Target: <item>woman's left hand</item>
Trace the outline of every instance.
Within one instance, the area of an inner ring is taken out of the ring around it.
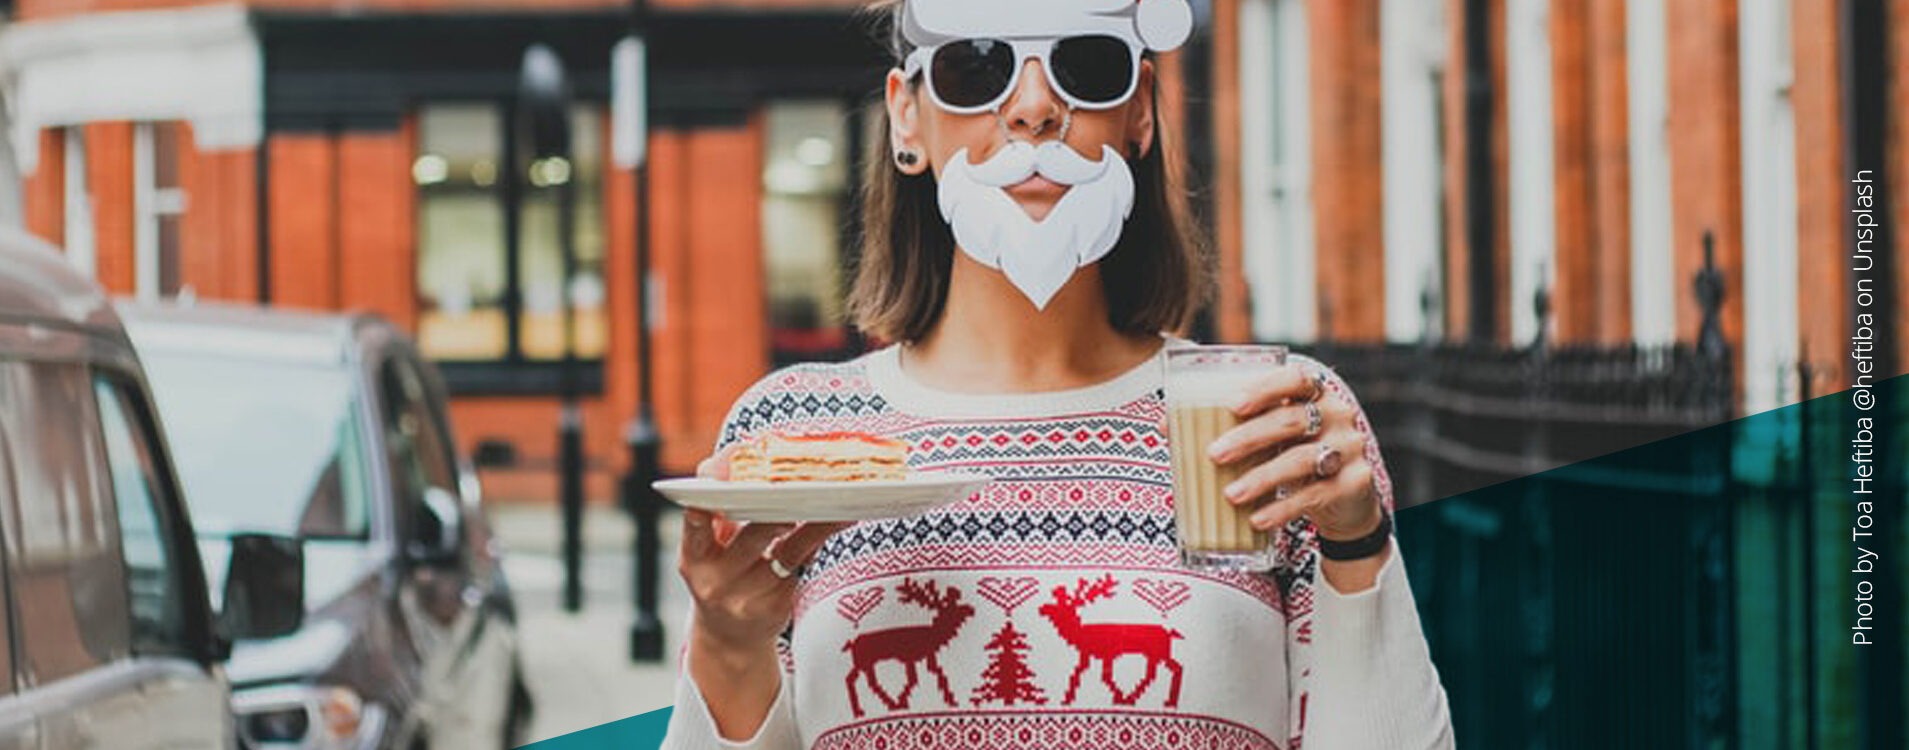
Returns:
[[[1330,382],[1328,373],[1311,365],[1288,364],[1275,369],[1249,387],[1231,409],[1241,422],[1209,446],[1210,458],[1222,465],[1243,464],[1244,474],[1224,490],[1229,502],[1239,506],[1258,506],[1250,518],[1254,527],[1265,531],[1278,528],[1303,516],[1311,520],[1325,539],[1350,540],[1369,535],[1379,526],[1383,513],[1374,483],[1374,470],[1367,453],[1369,437],[1357,423],[1358,410],[1347,394]]]

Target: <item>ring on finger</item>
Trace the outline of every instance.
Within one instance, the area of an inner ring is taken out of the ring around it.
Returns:
[[[1315,402],[1323,398],[1327,391],[1327,377],[1325,371],[1321,369],[1314,369],[1309,372],[1308,378],[1313,387],[1311,395],[1308,401]]]
[[[1315,476],[1320,479],[1326,479],[1336,474],[1343,467],[1343,458],[1336,447],[1322,443],[1314,460],[1313,467]]]
[[[1307,421],[1303,437],[1310,438],[1317,436],[1323,430],[1324,417],[1316,402],[1308,402],[1304,405]]]

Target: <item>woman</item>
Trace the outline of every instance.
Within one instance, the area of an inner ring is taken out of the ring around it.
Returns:
[[[996,480],[972,498],[921,518],[846,525],[733,524],[694,509],[686,513],[680,567],[695,604],[668,747],[1230,747],[1403,748],[1450,747],[1449,717],[1390,535],[1390,486],[1352,392],[1324,367],[1302,357],[1269,372],[1235,404],[1243,423],[1209,448],[1215,462],[1259,461],[1226,495],[1253,511],[1255,526],[1277,530],[1279,567],[1270,575],[1208,573],[1182,567],[1176,550],[1161,396],[1162,332],[1183,329],[1210,286],[1183,194],[1172,183],[1156,111],[1153,53],[1179,46],[1191,24],[1185,0],[910,0],[883,5],[899,66],[887,76],[884,154],[867,162],[863,249],[851,305],[860,327],[897,344],[848,363],[796,366],[768,376],[740,398],[702,475],[725,477],[731,447],[761,431],[866,431],[909,442],[913,468],[985,471]]]

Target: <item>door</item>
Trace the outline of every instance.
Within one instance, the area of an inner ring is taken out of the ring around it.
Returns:
[[[12,649],[13,636],[11,623],[14,617],[12,595],[5,554],[0,554],[0,750],[36,750],[40,747],[38,725],[34,713],[21,701],[9,700],[16,696],[18,676]],[[0,540],[8,540],[16,513],[17,494],[11,466],[7,418],[0,413]],[[10,402],[5,396],[5,375],[0,371],[0,412],[5,412]],[[0,552],[7,546],[5,542],[0,542]]]
[[[158,427],[148,402],[130,379],[95,375],[93,385],[118,530],[126,588],[130,658],[127,663],[143,699],[142,737],[153,742],[153,747],[203,748],[228,746],[235,735],[230,718],[227,687],[221,674],[201,663],[210,618],[201,585],[203,574],[190,556],[196,555],[183,514],[183,506],[158,439]]]
[[[485,647],[484,593],[471,571],[472,552],[462,534],[468,527],[454,452],[441,401],[435,396],[414,354],[401,346],[390,351],[379,371],[383,441],[393,482],[395,518],[406,560],[398,602],[403,624],[418,649],[424,695],[419,712],[433,747],[502,747],[503,701],[479,703],[480,695],[507,695],[509,670],[492,658],[495,649]],[[454,539],[451,554],[433,558],[423,554],[436,539]]]
[[[17,498],[5,536],[7,580],[16,618],[13,622],[21,702],[40,717],[39,732],[46,748],[101,747],[148,749],[231,747],[232,735],[223,679],[193,655],[203,649],[205,620],[203,589],[184,584],[200,571],[181,569],[178,543],[166,537],[179,527],[178,507],[144,400],[78,364],[0,363],[0,430],[10,436],[3,447]]]

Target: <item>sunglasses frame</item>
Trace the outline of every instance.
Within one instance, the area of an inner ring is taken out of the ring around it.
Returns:
[[[1088,33],[1062,36],[1018,37],[970,37],[917,48],[908,55],[903,64],[903,76],[908,79],[921,75],[933,102],[942,109],[953,114],[970,115],[994,111],[1010,98],[1019,85],[1027,60],[1034,59],[1040,62],[1050,90],[1074,109],[1102,110],[1115,108],[1129,101],[1137,91],[1144,49],[1136,41],[1112,34]],[[985,104],[967,107],[954,106],[943,100],[928,70],[935,55],[945,46],[975,41],[993,41],[1009,45],[1015,56],[1015,63],[1009,79],[1001,92]],[[1128,48],[1130,56],[1130,72],[1128,84],[1121,95],[1106,102],[1094,103],[1079,99],[1061,85],[1051,62],[1052,53],[1060,42],[1070,39],[1103,37],[1119,41]]]

